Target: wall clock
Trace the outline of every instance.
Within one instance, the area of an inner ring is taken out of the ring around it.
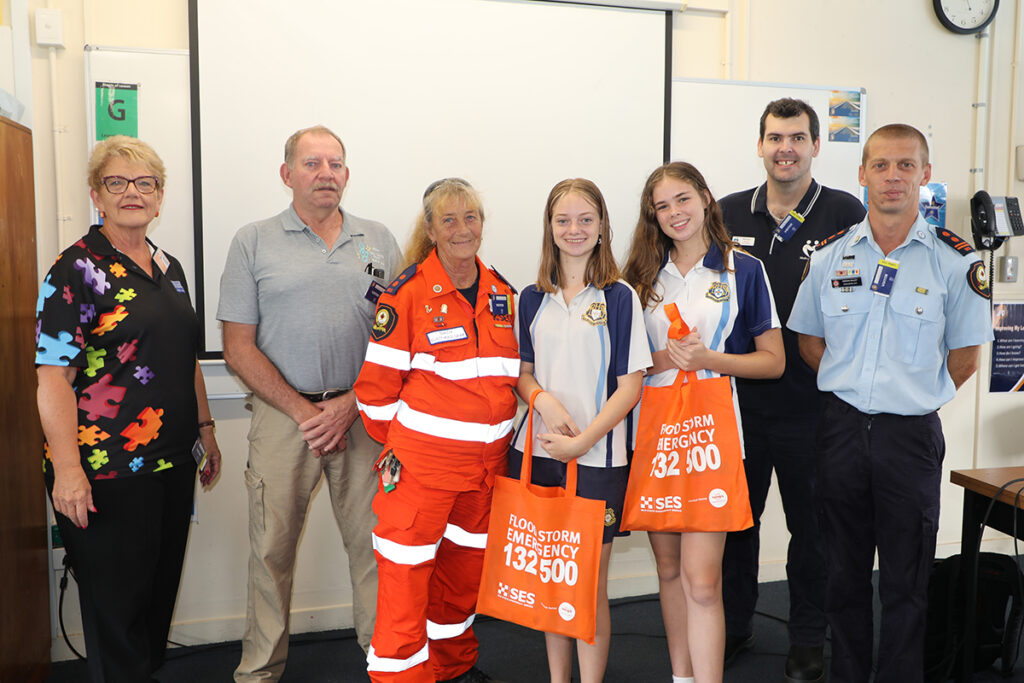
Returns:
[[[961,34],[977,33],[986,27],[994,18],[999,5],[999,0],[933,0],[934,11],[942,25],[950,31]]]

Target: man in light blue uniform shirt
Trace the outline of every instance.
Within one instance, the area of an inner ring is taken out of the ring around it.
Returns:
[[[827,394],[818,431],[820,516],[827,569],[825,609],[832,632],[831,682],[868,682],[872,669],[872,569],[876,547],[879,559],[882,612],[876,683],[922,681],[927,584],[936,544],[944,441],[937,411],[976,370],[980,345],[992,340],[988,282],[982,262],[969,245],[951,232],[928,225],[918,213],[918,188],[930,179],[927,142],[919,130],[895,123],[875,131],[865,145],[859,174],[869,196],[866,220],[818,244],[787,325],[798,334],[801,356],[817,373],[818,387]]]

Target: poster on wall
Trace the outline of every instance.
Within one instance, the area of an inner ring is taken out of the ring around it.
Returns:
[[[95,106],[96,140],[100,141],[115,135],[125,135],[138,138],[138,84],[132,84],[105,82],[95,82]]]
[[[947,184],[942,182],[930,182],[919,189],[919,210],[926,222],[939,228],[946,228]]]
[[[860,139],[861,117],[861,92],[857,90],[833,90],[829,100],[829,142],[849,142],[858,143]]]
[[[989,392],[1018,392],[1024,390],[1024,302],[993,303],[993,321],[994,339],[992,351]]]

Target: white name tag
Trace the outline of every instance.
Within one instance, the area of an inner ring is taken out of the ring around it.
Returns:
[[[755,238],[751,236],[733,236],[732,240],[734,244],[743,247],[749,247],[755,245]]]
[[[456,328],[445,328],[426,333],[428,341],[431,345],[468,339],[468,335],[464,327],[461,326]]]

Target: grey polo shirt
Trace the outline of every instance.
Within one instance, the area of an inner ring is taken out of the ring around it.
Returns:
[[[336,243],[331,247],[302,222],[292,206],[277,216],[244,226],[236,234],[230,246],[221,282],[217,320],[257,325],[257,347],[266,354],[293,388],[305,392],[352,387],[363,363],[375,309],[375,294],[393,280],[401,261],[401,251],[392,233],[384,225],[343,212],[343,229]]]

